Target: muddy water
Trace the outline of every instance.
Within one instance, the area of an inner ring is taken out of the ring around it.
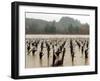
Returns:
[[[61,66],[67,66],[65,67],[70,66],[82,66],[89,65],[89,55],[88,53],[88,58],[85,58],[85,54],[84,50],[82,55],[81,47],[82,49],[82,43],[79,50],[79,48],[76,42],[74,41],[79,40],[77,41],[81,40],[83,42],[88,41],[89,43],[89,39],[88,35],[87,37],[82,36],[84,37],[80,37],[72,38],[74,37],[69,38],[71,37],[57,38],[47,38],[49,37],[43,38],[39,38],[40,41],[38,45],[37,50],[33,56],[32,52],[31,51],[28,55],[28,52],[26,48],[25,61],[25,66],[26,68],[30,68],[45,67],[54,67],[52,66],[53,58],[53,52],[52,45],[50,45],[50,54],[48,59],[47,54],[47,49],[45,44],[44,43],[43,54],[42,59],[39,58],[39,54],[41,49],[40,50],[41,44],[41,42],[45,40],[45,41],[54,40],[56,39],[57,41],[61,40],[55,48],[56,51],[57,49],[62,42],[65,41],[66,41],[65,46],[64,44],[65,51],[66,49],[63,61],[63,65]],[[70,50],[70,39],[72,39],[73,43],[75,56],[73,61],[72,62],[72,58]],[[27,35],[26,40],[27,41],[33,41],[37,39],[38,38],[33,37],[29,37],[29,39]],[[60,60],[62,56],[62,52],[61,54],[60,52],[59,58]],[[84,48],[85,51],[86,47],[86,45]],[[53,43],[55,42],[53,41],[52,41]],[[31,44],[30,47],[32,47]]]

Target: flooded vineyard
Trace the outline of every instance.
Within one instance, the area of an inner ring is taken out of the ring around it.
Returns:
[[[27,36],[25,40],[25,68],[29,68],[46,67],[56,67],[67,66],[65,67],[70,66],[82,66],[89,65],[89,37],[80,37],[82,36],[78,37],[52,37],[54,38],[47,37],[45,38],[41,37],[43,38],[37,37],[29,37]]]

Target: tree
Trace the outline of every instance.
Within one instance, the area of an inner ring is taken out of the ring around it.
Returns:
[[[74,33],[75,34],[79,34],[79,26],[74,27],[74,31],[73,29]]]
[[[51,25],[47,24],[46,25],[44,29],[45,33],[48,34],[55,34],[56,32],[55,21],[53,21]]]
[[[56,33],[56,30],[55,21],[53,21],[51,27],[50,28],[50,32],[54,34]]]
[[[80,34],[87,34],[88,36],[89,32],[89,26],[86,22],[86,24],[82,24],[79,31],[80,31]]]
[[[50,25],[47,23],[44,29],[46,35],[47,34],[48,34],[50,30],[49,31]]]
[[[69,34],[73,34],[73,29],[74,29],[71,23],[68,27],[68,32]]]

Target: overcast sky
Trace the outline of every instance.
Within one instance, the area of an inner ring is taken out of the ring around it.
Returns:
[[[91,19],[89,17],[91,16],[87,15],[82,15],[68,14],[48,14],[44,13],[46,14],[42,13],[26,13],[26,18],[31,18],[40,19],[48,21],[53,21],[54,19],[57,23],[62,17],[70,17],[78,20],[82,23],[88,23],[89,25],[90,21],[89,19]]]

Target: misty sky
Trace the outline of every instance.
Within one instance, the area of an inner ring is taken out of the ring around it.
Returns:
[[[37,13],[26,13],[26,18],[31,18],[40,19],[48,21],[53,21],[54,19],[57,23],[62,17],[70,17],[78,20],[82,23],[88,23],[89,25],[90,22],[89,18],[90,20],[89,16],[90,17],[89,15],[84,16],[86,15],[77,15],[73,14],[69,15],[65,14],[51,14]]]

